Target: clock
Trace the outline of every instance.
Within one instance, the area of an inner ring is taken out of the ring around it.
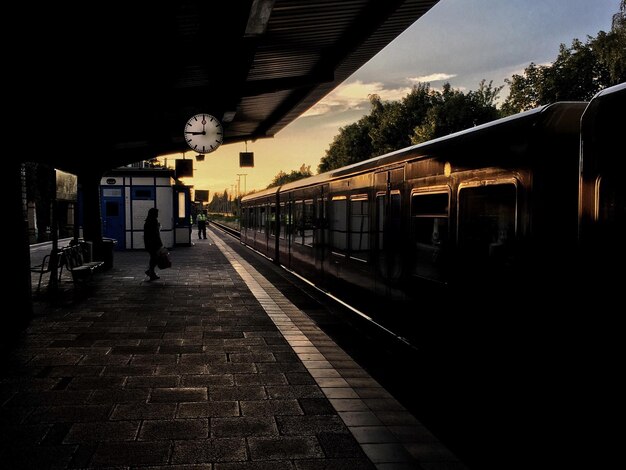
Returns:
[[[185,126],[184,133],[185,139],[190,148],[201,154],[209,153],[214,151],[222,144],[223,138],[223,129],[219,120],[210,114],[202,113],[193,116],[188,120]]]

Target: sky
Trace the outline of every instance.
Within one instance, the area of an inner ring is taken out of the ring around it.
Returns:
[[[205,157],[204,162],[194,162],[194,178],[184,178],[184,183],[209,192],[209,199],[225,191],[234,196],[265,188],[280,171],[288,173],[306,164],[315,174],[322,158],[342,126],[355,122],[370,111],[368,95],[376,92],[383,100],[397,100],[403,98],[415,83],[428,82],[432,88],[439,89],[448,81],[454,89],[465,91],[476,90],[481,80],[493,81],[493,86],[505,85],[504,79],[520,73],[531,63],[550,64],[556,59],[560,44],[571,45],[573,39],[586,40],[588,36],[595,37],[599,31],[610,31],[612,15],[619,11],[620,0],[442,0],[351,76],[315,105],[273,137],[252,142],[223,145]],[[254,167],[239,168],[239,154],[243,151],[254,152]],[[175,158],[195,158],[195,152],[191,151],[164,156],[168,166],[173,167]],[[499,96],[504,99],[509,93],[505,87]]]

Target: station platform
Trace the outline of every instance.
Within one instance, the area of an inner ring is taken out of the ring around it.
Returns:
[[[222,470],[395,469],[455,470],[467,467],[370,374],[316,323],[316,313],[326,308],[285,280],[277,284],[262,273],[271,262],[242,246],[238,241],[209,225],[207,240],[195,240],[192,247],[176,247],[171,253],[173,267],[159,272],[160,279],[150,282],[144,274],[149,256],[143,251],[115,252],[114,268],[97,274],[85,296],[53,305],[45,299],[36,302],[36,314],[29,327],[0,358],[0,460],[7,469],[76,468],[162,468]]]

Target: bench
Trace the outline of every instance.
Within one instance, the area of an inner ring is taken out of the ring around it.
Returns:
[[[44,256],[41,264],[31,266],[30,269],[31,273],[35,273],[39,274],[38,284],[37,285],[37,292],[39,295],[43,275],[52,272],[52,266],[50,262],[51,254],[48,254]]]
[[[61,255],[59,280],[61,279],[64,266],[72,276],[72,280],[75,284],[84,283],[91,279],[94,273],[104,266],[104,261],[85,261],[85,257],[83,249],[80,245],[72,245],[62,249]]]

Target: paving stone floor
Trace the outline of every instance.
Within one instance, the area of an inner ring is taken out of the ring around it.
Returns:
[[[144,274],[148,254],[140,251],[114,252],[114,268],[94,276],[93,285],[52,304],[46,299],[36,302],[36,315],[26,331],[0,359],[0,460],[4,469],[155,468],[223,470],[394,469],[456,470],[465,468],[426,428],[318,327],[313,320],[291,302],[237,252],[243,247],[210,228],[209,239],[172,250],[173,268],[160,272],[161,279],[149,283]]]

